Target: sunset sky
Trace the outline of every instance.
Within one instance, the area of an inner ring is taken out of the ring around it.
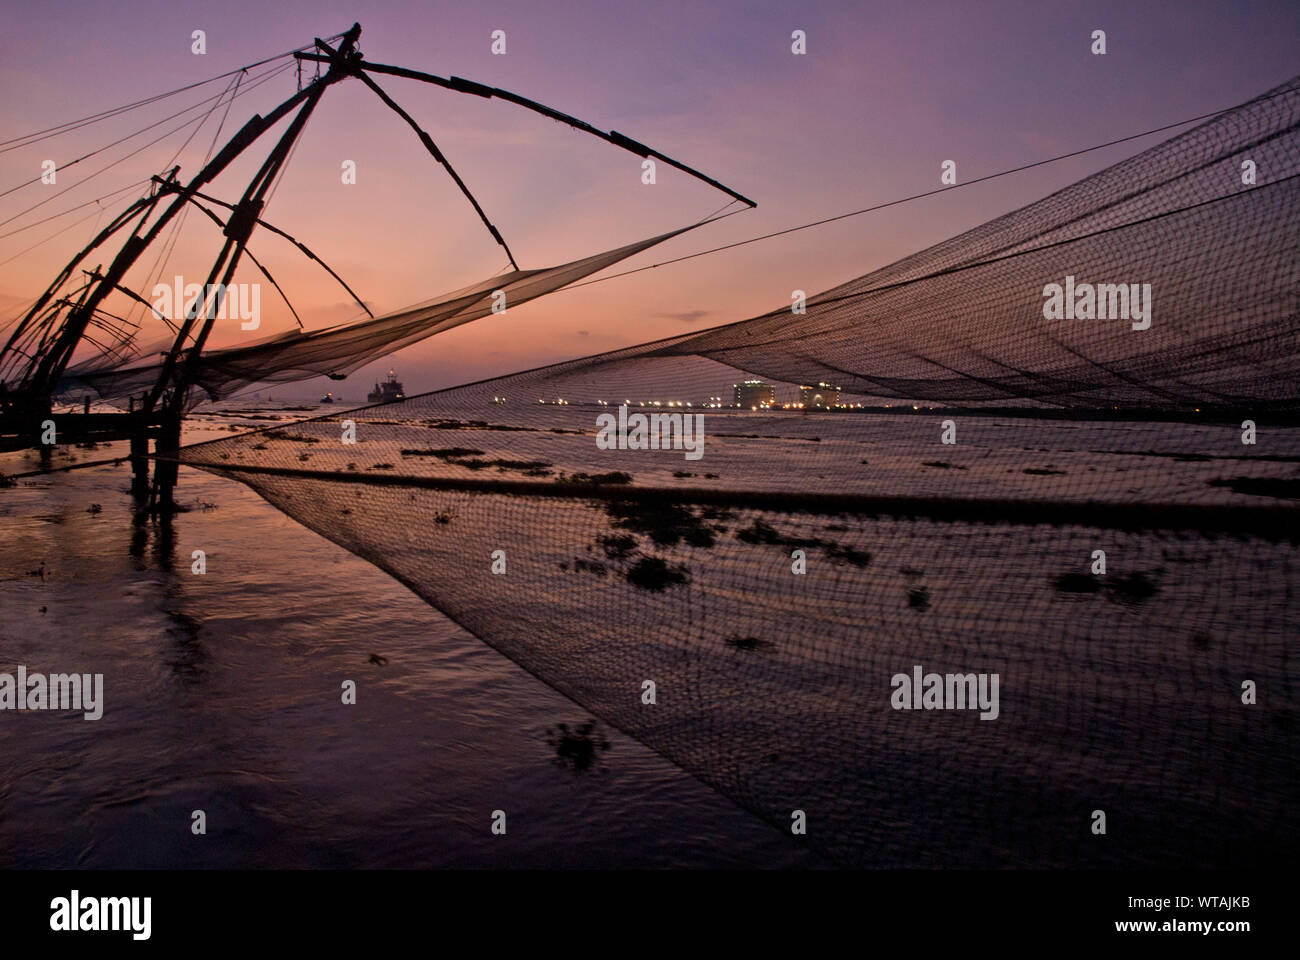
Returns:
[[[1300,6],[1291,1],[1249,3],[656,3],[160,2],[55,2],[10,7],[0,43],[0,140],[8,140],[237,68],[361,24],[365,58],[502,87],[648,144],[758,200],[758,209],[694,231],[616,268],[642,265],[935,188],[942,160],[955,160],[959,182],[1239,103],[1299,72]],[[412,393],[748,317],[871,270],[1033,200],[1172,135],[1170,131],[998,181],[547,298],[438,336],[328,387],[359,400],[378,373],[394,365]],[[355,79],[327,90],[264,217],[309,245],[381,313],[481,280],[506,266],[505,257],[446,175],[402,121]],[[639,157],[502,101],[481,99],[402,79],[377,77],[378,82],[430,132],[505,236],[523,268],[554,265],[695,221],[729,198],[662,165],[655,186],[642,185]],[[101,223],[95,206],[13,232],[163,169],[194,127],[188,127],[65,194],[55,194],[198,113],[190,113],[65,170],[55,186],[35,184],[0,197],[0,315],[6,322],[21,311]],[[0,156],[0,191],[40,175],[43,159],[64,163],[220,91],[224,81]],[[249,248],[270,267],[310,329],[360,316],[338,285],[285,242],[257,231]],[[218,230],[194,210],[164,276],[200,281],[219,246]],[[295,91],[291,69],[235,101],[218,142]],[[216,338],[222,345],[289,328],[293,322],[270,289],[262,290],[263,329],[243,334],[231,323]],[[208,191],[233,201],[275,140],[270,134]],[[180,156],[182,181],[199,170],[221,116],[211,118]],[[1089,53],[1094,29],[1107,31],[1107,55]],[[807,31],[807,55],[790,53],[795,28]],[[320,394],[324,382],[281,389],[282,395]],[[344,160],[357,162],[357,184],[340,183]],[[506,31],[507,53],[492,55],[490,34]],[[206,55],[190,52],[195,29],[206,30]],[[104,205],[115,211],[140,193],[126,190]],[[143,287],[153,251],[131,277]],[[261,279],[249,263],[236,279]],[[88,265],[111,260],[114,245]]]

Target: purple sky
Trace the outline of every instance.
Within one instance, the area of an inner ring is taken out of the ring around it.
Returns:
[[[941,160],[954,159],[961,181],[1234,104],[1300,71],[1300,3],[1268,3],[556,3],[228,2],[54,3],[11,6],[0,42],[0,141],[224,72],[361,23],[366,58],[497,85],[641,140],[755,198],[760,208],[653,249],[628,265],[648,263],[937,187]],[[1168,133],[1002,180],[538,301],[447,333],[332,387],[354,400],[390,361],[414,392],[739,319],[786,304],[796,287],[810,293],[849,279],[1034,199],[1156,142]],[[506,262],[471,210],[403,123],[354,79],[327,91],[265,216],[309,244],[381,312],[483,279]],[[513,106],[385,77],[382,86],[429,130],[506,236],[523,268],[559,263],[699,219],[727,198],[662,166],[655,186],[641,184],[639,158]],[[0,191],[38,175],[43,158],[63,163],[218,90],[213,87],[25,148],[0,153]],[[255,233],[251,249],[270,266],[310,328],[358,315],[328,278],[276,238]],[[94,216],[0,268],[0,317],[10,319],[93,233]],[[157,172],[178,148],[188,129],[0,228],[3,234]],[[146,135],[64,171],[55,187],[34,184],[0,199],[3,221],[152,138]],[[165,273],[200,280],[219,240],[196,211]],[[221,138],[294,91],[291,72],[236,101]],[[94,210],[86,208],[0,240],[0,262]],[[182,179],[196,172],[215,131],[214,117],[181,155]],[[218,181],[213,193],[232,200],[252,171],[246,162]],[[265,290],[263,334],[293,323]],[[791,55],[790,33],[807,31],[808,55]],[[1092,30],[1106,30],[1108,54],[1089,53]],[[490,33],[506,30],[507,55],[490,54]],[[357,162],[358,184],[340,184],[340,163]],[[189,52],[194,29],[207,31],[207,55]],[[220,343],[240,342],[238,329],[221,331]],[[315,383],[288,393],[319,393]]]

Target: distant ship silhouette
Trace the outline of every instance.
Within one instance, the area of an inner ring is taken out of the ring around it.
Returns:
[[[404,399],[404,385],[396,379],[394,371],[390,369],[387,380],[375,384],[374,389],[367,395],[367,401],[371,403],[385,403],[399,401]]]

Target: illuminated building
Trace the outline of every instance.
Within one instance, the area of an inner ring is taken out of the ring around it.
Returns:
[[[740,408],[759,409],[771,407],[775,402],[775,387],[760,380],[748,380],[734,385],[735,405]]]
[[[805,386],[800,386],[800,401],[805,409],[816,408],[830,409],[836,407],[839,403],[839,388],[820,381],[815,387]]]

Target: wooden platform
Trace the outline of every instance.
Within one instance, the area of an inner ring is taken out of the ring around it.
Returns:
[[[134,437],[158,438],[165,429],[157,412],[150,415],[135,413],[111,413],[55,412],[35,419],[10,413],[0,414],[0,453],[28,449],[40,449],[44,420],[52,420],[55,425],[55,441],[57,445],[128,440]]]

